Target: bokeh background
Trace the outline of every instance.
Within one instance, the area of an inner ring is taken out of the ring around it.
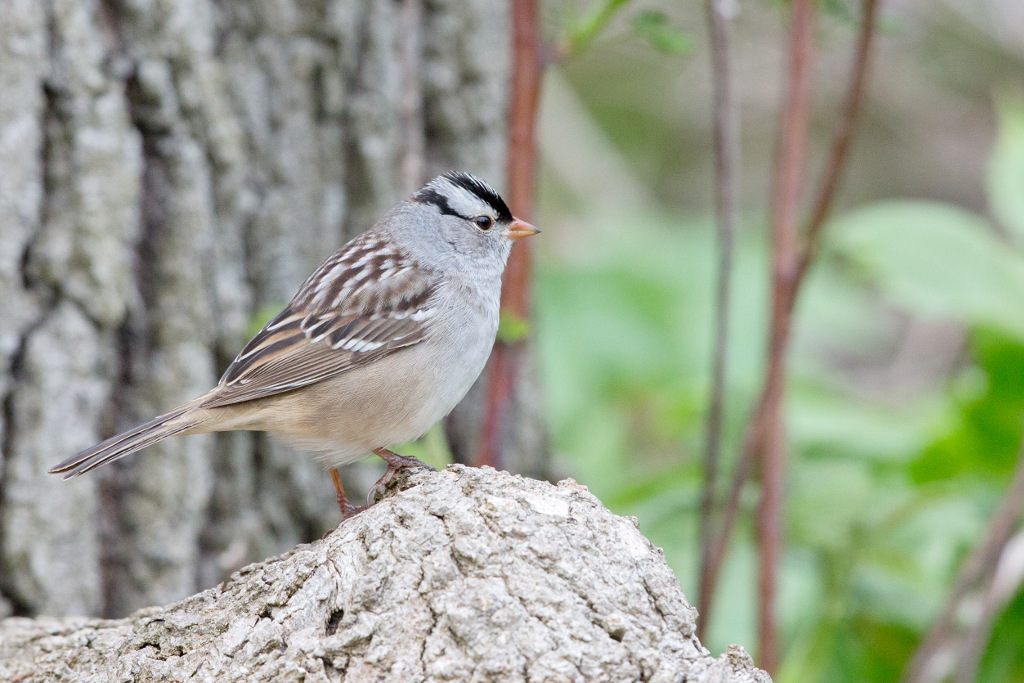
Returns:
[[[825,227],[824,246],[798,302],[785,412],[790,440],[783,571],[780,588],[783,657],[776,681],[896,681],[946,603],[961,564],[1005,496],[1019,458],[1024,400],[1024,4],[1010,0],[883,1],[874,61],[857,137],[833,218]],[[715,244],[710,61],[703,3],[660,6],[691,41],[689,56],[667,56],[629,35],[626,10],[618,39],[611,35],[549,73],[543,98],[540,271],[537,283],[541,372],[558,461],[619,513],[637,515],[643,531],[662,548],[690,597],[697,593],[698,526],[714,312]],[[742,205],[729,350],[726,457],[734,460],[761,384],[766,352],[769,274],[768,199],[784,80],[787,3],[743,2],[735,23],[735,67],[742,118]],[[956,609],[956,628],[970,629],[990,602],[996,614],[976,680],[1007,681],[1024,679],[1024,566],[1018,513],[1006,552],[986,560],[1000,575],[971,593]],[[861,3],[823,1],[817,33],[808,189],[815,185],[846,89]],[[722,578],[707,644],[715,652],[729,642],[756,643],[757,551],[751,526],[759,489],[754,482],[743,497],[743,519]]]
[[[70,453],[207,389],[250,335],[336,245],[364,229],[421,177],[459,167],[503,184],[510,41],[508,4],[499,0],[374,2],[264,0],[11,0],[0,13],[0,526],[0,615],[99,614],[114,617],[213,585],[237,568],[317,537],[338,522],[329,479],[311,460],[259,435],[175,439],[94,476],[63,484],[43,472]],[[822,249],[798,301],[785,407],[789,449],[779,618],[783,637],[778,681],[897,681],[947,604],[964,560],[985,536],[1018,467],[1024,417],[1024,5],[1017,0],[884,0],[860,126]],[[545,70],[539,110],[539,171],[531,355],[523,377],[528,439],[508,467],[552,478],[573,476],[620,514],[635,515],[696,603],[705,426],[711,368],[716,263],[710,62],[703,2],[622,1],[600,36]],[[734,52],[742,128],[741,218],[729,336],[724,468],[731,469],[764,377],[769,297],[768,203],[782,95],[789,3],[774,0],[736,0]],[[1024,542],[1018,510],[996,555],[954,608],[957,638],[984,621],[977,681],[1024,681]],[[820,0],[807,187],[818,175],[846,85],[862,4],[854,0]],[[756,646],[758,558],[752,523],[759,491],[757,475],[748,483],[705,644],[715,653],[732,643]],[[438,465],[471,452],[483,394],[479,387],[451,422],[406,449]],[[541,34],[555,48],[592,2],[543,2]],[[372,463],[346,472],[356,487],[374,480]],[[961,641],[954,637],[938,649],[954,659]]]

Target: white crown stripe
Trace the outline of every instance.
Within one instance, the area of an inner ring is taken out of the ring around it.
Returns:
[[[496,218],[496,212],[490,204],[468,190],[456,184],[449,179],[442,176],[430,184],[434,190],[446,198],[454,211],[462,216],[469,217],[480,215],[488,215]]]

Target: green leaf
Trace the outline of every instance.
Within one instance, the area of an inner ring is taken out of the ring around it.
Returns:
[[[1024,339],[1024,260],[1000,240],[991,226],[977,215],[952,206],[927,201],[895,201],[876,204],[850,213],[836,221],[832,233],[839,250],[875,278],[888,295],[914,313],[923,316],[993,326]]]
[[[988,174],[988,191],[992,212],[1002,225],[1019,240],[1024,241],[1024,98],[1018,96],[998,98],[996,102],[999,122],[997,139]]]
[[[1024,680],[1024,650],[1020,647],[1019,634],[1024,632],[1024,592],[1019,591],[1002,614],[995,621],[979,674],[978,680],[984,682]]]
[[[945,402],[929,397],[906,401],[898,406],[841,395],[817,382],[813,383],[795,377],[790,393],[788,418],[794,446],[805,456],[832,460],[841,457],[849,457],[884,464],[898,465],[912,459],[929,444],[947,412]]]
[[[525,339],[529,336],[531,329],[531,325],[528,319],[521,317],[506,309],[500,311],[499,325],[497,333],[497,340],[504,343],[509,344]]]
[[[944,432],[921,456],[911,470],[917,481],[929,481],[988,477],[1002,485],[1016,465],[1021,439],[1021,423],[1024,415],[1024,346],[1020,340],[980,328],[971,335],[971,347],[975,366],[966,372],[971,386],[956,392],[956,410],[944,423]]]
[[[663,12],[647,10],[635,17],[632,22],[634,33],[638,36],[646,40],[657,50],[666,54],[675,55],[686,55],[692,52],[693,46],[692,41],[685,33],[669,24],[668,18]]]
[[[569,28],[568,33],[569,54],[577,55],[586,50],[596,38],[607,26],[618,11],[632,0],[601,0],[589,4],[583,15]]]

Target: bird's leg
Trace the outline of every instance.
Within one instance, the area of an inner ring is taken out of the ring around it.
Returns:
[[[335,488],[338,505],[342,515],[342,519],[344,520],[366,509],[366,506],[354,506],[349,503],[343,485],[338,468],[332,466],[329,471]]]
[[[388,467],[385,473],[371,488],[368,493],[367,502],[371,506],[378,496],[382,496],[388,484],[392,481],[399,470],[408,467],[417,467],[437,471],[433,468],[414,457],[399,455],[385,448],[374,449],[373,453],[379,456],[387,463]]]

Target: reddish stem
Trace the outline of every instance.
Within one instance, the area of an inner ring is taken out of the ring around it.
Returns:
[[[762,394],[751,418],[745,436],[740,458],[733,475],[733,481],[718,532],[712,542],[707,561],[702,567],[699,589],[702,608],[697,609],[705,634],[712,613],[715,591],[728,548],[729,538],[738,516],[743,485],[750,478],[757,446],[762,440],[762,435],[766,428],[765,421],[767,414],[765,407],[766,395]]]
[[[779,139],[772,210],[773,271],[769,355],[764,394],[765,426],[760,451],[762,466],[762,496],[757,517],[757,534],[760,547],[759,618],[759,665],[770,673],[775,673],[779,659],[776,603],[779,567],[783,542],[782,513],[786,464],[786,450],[783,408],[785,389],[785,367],[791,327],[791,314],[796,293],[798,266],[798,218],[809,123],[813,74],[815,11],[814,0],[793,0],[788,85]]]
[[[506,198],[514,215],[528,221],[532,221],[535,200],[536,172],[536,123],[543,67],[536,0],[512,0],[513,51],[513,65],[508,123],[507,182]],[[488,465],[500,468],[502,464],[503,429],[519,375],[520,358],[524,341],[508,343],[497,341],[488,368],[488,385],[479,450],[475,464],[479,466]],[[527,320],[530,312],[530,286],[532,270],[532,247],[528,239],[513,248],[503,279],[501,306],[504,313]]]
[[[855,49],[856,53],[850,85],[845,97],[839,125],[834,135],[822,176],[817,196],[807,225],[805,246],[800,259],[797,282],[799,286],[817,255],[822,229],[832,210],[839,183],[845,169],[862,105],[870,63],[880,0],[864,0],[863,18]]]
[[[795,272],[789,276],[791,265],[788,259],[773,263],[773,298],[769,363],[763,390],[750,420],[719,530],[708,554],[708,561],[702,568],[700,587],[701,596],[708,595],[706,608],[700,612],[704,622],[709,620],[711,603],[739,511],[742,491],[752,472],[755,459],[761,455],[778,466],[785,458],[783,424],[781,417],[784,359],[793,307],[807,272],[816,257],[820,234],[833,205],[839,182],[845,166],[865,88],[879,5],[879,0],[864,0],[863,18],[857,44],[854,65],[839,127],[834,136],[819,191],[807,223],[805,245],[795,263]],[[780,472],[766,472],[768,507],[781,504],[782,481],[770,478]],[[782,201],[773,204],[773,227],[779,224]],[[763,527],[781,528],[780,518],[765,519]],[[777,176],[776,198],[781,199],[782,175]],[[791,34],[791,60],[796,55],[792,42],[796,27],[796,16]],[[762,604],[762,619],[769,613]]]

